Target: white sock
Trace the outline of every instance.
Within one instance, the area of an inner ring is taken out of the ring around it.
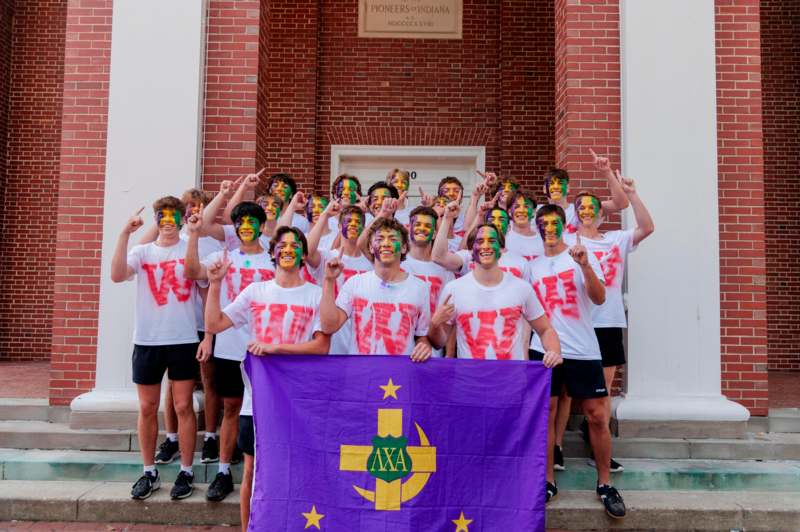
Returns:
[[[181,471],[184,472],[185,472],[193,476],[193,472],[192,467],[191,465],[187,466],[181,465]]]
[[[221,462],[218,464],[219,468],[218,472],[221,473],[226,474],[226,475],[230,473],[230,463],[223,463]]]
[[[155,465],[148,465],[150,466],[145,465],[144,468],[144,473],[150,473],[157,476],[157,470]]]
[[[207,432],[205,432],[204,436],[204,440],[207,440],[211,438],[217,439],[217,433]]]
[[[176,433],[167,433],[166,436],[169,441],[173,442],[177,442],[178,440],[178,434]]]

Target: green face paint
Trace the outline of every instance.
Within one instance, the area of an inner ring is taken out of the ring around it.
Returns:
[[[182,217],[180,211],[170,207],[165,207],[156,212],[156,217],[158,226],[161,227],[174,224],[176,228],[180,229],[182,225]]]
[[[260,223],[258,219],[252,216],[243,216],[235,222],[234,226],[236,230],[237,235],[242,242],[248,243],[258,239],[261,234]]]
[[[281,268],[288,270],[299,267],[302,261],[302,243],[293,232],[287,232],[282,235],[280,240],[275,247],[275,255],[276,261]]]
[[[473,244],[472,255],[473,261],[479,264],[486,264],[493,261],[498,261],[501,256],[501,249],[499,241],[499,235],[495,226],[483,226],[477,231]],[[492,251],[491,260],[486,257],[485,251]]]
[[[432,241],[433,239],[436,227],[436,219],[428,215],[422,214],[418,214],[411,219],[411,229],[412,237],[415,242],[423,242],[427,243]]]
[[[348,201],[351,206],[357,202],[357,194],[358,186],[354,180],[350,179],[344,179],[338,183],[336,193],[339,199],[343,199]]]
[[[507,233],[508,227],[509,219],[508,215],[506,211],[502,209],[493,209],[488,212],[486,217],[485,222],[493,225],[498,231],[504,235]]]
[[[402,236],[398,231],[387,228],[382,228],[375,233],[370,244],[370,250],[373,256],[384,262],[391,262],[395,260],[399,260],[402,256],[402,249],[403,245]],[[391,251],[391,258],[386,256],[386,251]]]
[[[543,241],[547,244],[555,244],[560,241],[563,234],[563,223],[560,217],[553,212],[537,218],[537,226]]]

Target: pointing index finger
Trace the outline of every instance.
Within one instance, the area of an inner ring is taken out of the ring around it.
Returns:
[[[591,155],[596,159],[598,158],[598,156],[594,151],[594,150],[590,148],[589,150]]]
[[[143,211],[145,208],[143,205],[135,214],[135,216],[139,216]]]

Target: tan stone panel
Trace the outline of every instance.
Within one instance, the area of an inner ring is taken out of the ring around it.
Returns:
[[[359,37],[386,38],[462,39],[462,24],[463,4],[462,0],[359,0]]]

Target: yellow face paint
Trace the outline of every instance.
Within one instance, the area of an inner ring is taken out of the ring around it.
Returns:
[[[586,226],[593,224],[599,215],[600,206],[595,198],[591,196],[581,196],[580,200],[577,205],[578,216],[582,224]]]
[[[413,241],[417,243],[424,243],[426,244],[432,241],[434,236],[436,225],[436,219],[430,215],[418,214],[411,221]]]
[[[180,228],[182,224],[181,213],[175,209],[170,207],[165,207],[156,212],[156,218],[159,227],[174,226],[172,227]]]
[[[399,193],[407,192],[410,186],[409,177],[404,173],[400,172],[396,172],[391,178],[389,184],[393,186],[397,189]]]
[[[389,189],[379,188],[374,190],[370,198],[370,210],[375,216],[379,212],[383,203],[384,199],[392,197]]]
[[[287,202],[291,200],[292,194],[291,188],[289,186],[285,181],[279,179],[274,181],[271,187],[269,192],[283,199],[284,202]]]
[[[491,264],[499,260],[501,255],[501,250],[497,230],[493,227],[483,226],[477,231],[473,246],[472,253],[474,261],[480,264]]]
[[[542,216],[537,219],[537,225],[541,236],[545,244],[555,245],[560,241],[563,233],[563,223],[560,217],[554,213],[549,213]]]
[[[241,241],[247,243],[254,241],[260,236],[260,224],[257,218],[250,216],[243,216],[234,224],[236,229],[237,234]]]
[[[275,261],[279,267],[287,270],[291,270],[299,267],[302,260],[302,244],[293,232],[286,232],[281,237],[275,247],[274,253]]]
[[[402,254],[402,236],[399,231],[387,228],[382,228],[376,232],[373,236],[371,244],[371,251],[374,257],[379,259],[382,263],[386,264],[400,261]]]
[[[280,205],[278,201],[273,197],[269,196],[264,199],[262,206],[265,212],[267,221],[276,221],[280,215]]]
[[[532,202],[523,196],[520,195],[515,199],[512,212],[515,222],[522,225],[524,224],[528,224],[533,215],[533,209]]]
[[[567,196],[567,186],[568,182],[566,180],[562,180],[556,177],[551,177],[549,181],[548,188],[548,195],[549,199],[554,201],[558,201]]]
[[[500,233],[504,235],[507,233],[509,220],[507,212],[505,210],[496,208],[491,210],[488,214],[485,221],[493,225]]]
[[[352,205],[357,202],[358,188],[356,182],[351,179],[344,179],[338,184],[339,192],[338,190],[339,199],[341,199],[347,204]]]
[[[449,201],[457,201],[460,193],[461,193],[461,188],[455,183],[446,183],[441,186],[439,191],[439,195],[445,197]]]
[[[342,219],[341,224],[342,224],[341,228],[342,234],[347,240],[356,241],[363,231],[363,225],[361,216],[358,213],[354,212]]]
[[[306,207],[307,211],[307,215],[309,219],[312,223],[316,223],[320,216],[327,206],[328,202],[327,198],[319,196],[312,196],[311,200],[308,202]]]

